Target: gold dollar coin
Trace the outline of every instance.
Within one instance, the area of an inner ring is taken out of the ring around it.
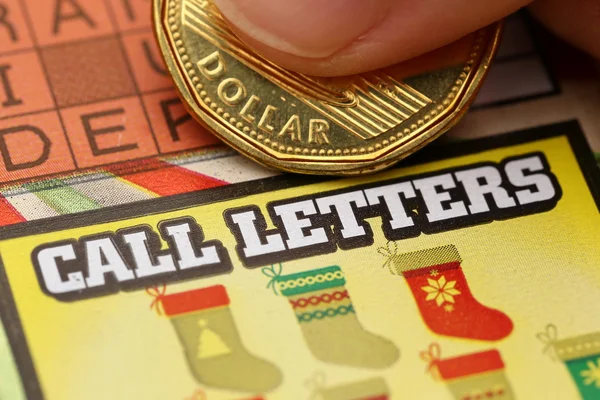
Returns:
[[[452,127],[467,110],[483,80],[498,45],[501,27],[497,24],[482,29],[450,45],[409,61],[364,74],[335,78],[312,77],[284,69],[255,53],[235,36],[210,0],[155,0],[153,9],[155,28],[161,51],[183,101],[193,116],[225,142],[240,152],[264,165],[287,171],[310,174],[353,175],[373,172],[388,167],[419,149]]]

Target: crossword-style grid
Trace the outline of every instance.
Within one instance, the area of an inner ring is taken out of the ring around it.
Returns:
[[[215,137],[204,131],[187,115],[174,90],[151,31],[150,0],[1,0],[0,5],[0,159],[0,182],[4,183],[108,165],[215,145],[219,143]]]

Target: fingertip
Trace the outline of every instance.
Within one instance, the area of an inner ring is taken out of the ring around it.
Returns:
[[[595,1],[581,0],[576,0],[568,2],[559,0],[538,0],[532,4],[531,9],[534,15],[552,31],[574,45],[585,51],[600,60],[600,3]]]
[[[235,33],[250,47],[263,57],[285,68],[310,75],[321,76],[339,76],[359,73],[392,65],[421,55],[454,42],[474,31],[492,23],[527,4],[532,0],[490,0],[484,4],[470,0],[448,0],[442,8],[439,0],[423,0],[416,2],[405,0],[277,0],[214,0]]]
[[[390,7],[391,0],[305,0],[301,1],[287,0],[214,0],[223,15],[240,35],[256,45],[298,57],[313,59],[320,59],[329,57],[354,41],[385,18]]]

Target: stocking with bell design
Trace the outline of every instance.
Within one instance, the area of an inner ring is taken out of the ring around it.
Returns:
[[[275,365],[250,353],[244,345],[230,308],[230,300],[225,287],[221,285],[208,287],[170,294],[165,294],[166,289],[147,291],[155,297],[155,304],[160,303],[164,312],[171,322],[178,337],[192,375],[202,386],[261,394],[276,388],[282,381],[282,374]]]

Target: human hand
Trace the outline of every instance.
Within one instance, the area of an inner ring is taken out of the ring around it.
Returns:
[[[353,74],[376,69],[412,58],[452,42],[525,6],[529,6],[534,15],[552,31],[596,57],[600,58],[600,0],[342,0],[213,0],[238,36],[263,56],[284,67],[311,75],[333,76]]]

